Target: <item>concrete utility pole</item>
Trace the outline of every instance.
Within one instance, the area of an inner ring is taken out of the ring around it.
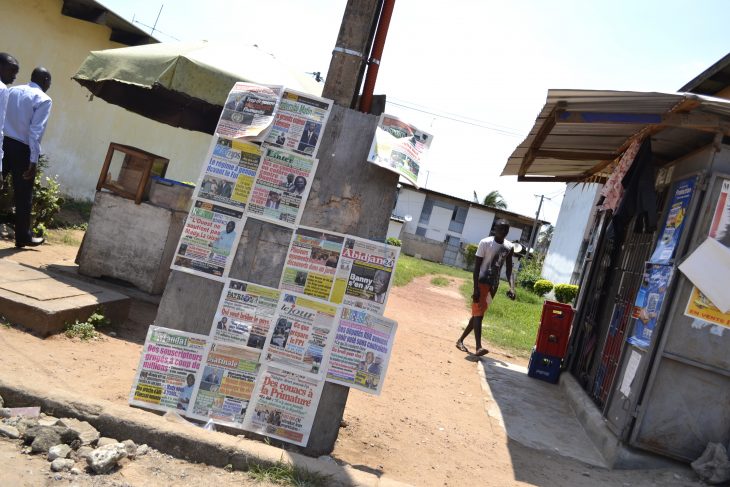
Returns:
[[[530,245],[528,251],[534,249],[537,238],[537,232],[538,228],[539,216],[544,199],[552,200],[544,195],[533,195],[536,197],[540,196],[540,202],[536,213],[535,218],[532,229],[530,241]]]

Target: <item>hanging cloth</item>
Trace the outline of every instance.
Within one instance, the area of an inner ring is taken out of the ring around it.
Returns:
[[[619,204],[623,195],[624,189],[621,183],[626,173],[632,165],[641,146],[641,139],[635,139],[629,146],[622,156],[618,164],[601,191],[601,195],[603,198],[602,210],[610,210],[615,211]]]

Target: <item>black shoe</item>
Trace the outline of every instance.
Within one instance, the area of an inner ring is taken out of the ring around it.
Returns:
[[[31,247],[35,247],[40,245],[44,243],[45,239],[43,238],[33,237],[30,241],[20,242],[16,242],[15,247],[18,248],[27,247],[25,246]]]

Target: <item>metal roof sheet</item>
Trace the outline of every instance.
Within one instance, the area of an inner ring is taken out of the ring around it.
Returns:
[[[523,142],[516,147],[503,169],[502,176],[516,175],[522,180],[580,181],[608,174],[612,164],[626,148],[632,139],[644,131],[652,133],[653,149],[658,157],[670,160],[711,140],[716,130],[730,136],[730,101],[693,94],[594,90],[549,90],[546,102],[539,114],[533,127]]]

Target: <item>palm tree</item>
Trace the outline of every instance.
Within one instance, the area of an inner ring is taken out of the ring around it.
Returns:
[[[507,210],[507,204],[498,190],[495,190],[488,193],[484,198],[482,204],[493,208],[498,209]]]

